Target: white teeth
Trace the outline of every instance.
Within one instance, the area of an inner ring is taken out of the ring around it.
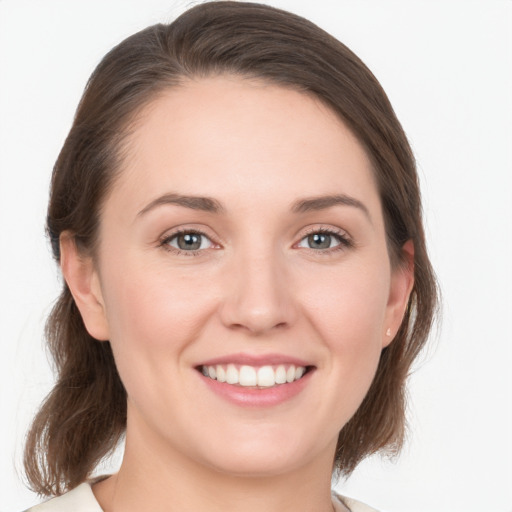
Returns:
[[[247,366],[241,366],[239,373],[239,385],[248,387],[251,386],[256,386],[257,382],[257,376],[256,371],[253,367]]]
[[[288,365],[290,366],[280,365],[276,367],[268,365],[260,367],[254,367],[247,365],[243,365],[238,368],[233,364],[226,365],[204,366],[200,368],[203,375],[217,381],[245,387],[264,387],[268,388],[277,385],[293,382],[300,379],[306,373],[306,368],[302,366]]]
[[[217,365],[216,368],[216,380],[218,380],[220,382],[225,382],[226,380],[226,373],[224,369],[221,365]]]
[[[258,369],[257,374],[257,385],[261,387],[270,387],[275,385],[275,375],[274,371],[271,366],[263,366]]]
[[[281,365],[276,369],[275,376],[275,383],[278,384],[283,384],[287,381],[286,378],[286,368],[282,365]]]
[[[233,364],[229,364],[227,367],[226,374],[226,382],[229,384],[238,384],[239,382],[239,373],[235,366]]]

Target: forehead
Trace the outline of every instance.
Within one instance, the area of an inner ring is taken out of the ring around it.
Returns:
[[[185,194],[211,196],[233,201],[265,198],[274,202],[293,200],[293,197],[345,193],[379,202],[370,161],[362,145],[338,117],[316,98],[294,90],[254,80],[224,76],[191,81],[163,91],[142,110],[128,139],[128,150],[112,194],[130,198],[134,208],[143,208],[145,203],[167,191]]]

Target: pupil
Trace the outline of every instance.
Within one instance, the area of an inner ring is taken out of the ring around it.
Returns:
[[[325,234],[319,233],[308,236],[308,243],[311,248],[320,249],[329,248],[331,243],[331,236]]]
[[[200,239],[200,235],[194,234],[185,234],[178,237],[178,245],[180,249],[189,250],[195,250],[200,248],[201,243]]]

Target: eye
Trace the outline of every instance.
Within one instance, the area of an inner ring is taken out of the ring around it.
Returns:
[[[213,242],[204,234],[196,231],[188,231],[176,233],[166,238],[162,241],[162,245],[167,245],[179,251],[185,251],[192,252],[210,248],[213,246]]]
[[[318,230],[309,234],[300,240],[297,246],[299,247],[316,250],[326,250],[336,248],[348,247],[350,245],[350,241],[342,234],[329,231]]]

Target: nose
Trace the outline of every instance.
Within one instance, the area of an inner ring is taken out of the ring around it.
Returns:
[[[267,254],[250,257],[242,257],[227,271],[229,275],[226,281],[225,294],[220,313],[223,324],[230,329],[238,329],[253,335],[259,335],[286,328],[292,325],[296,317],[296,311],[291,284],[285,264],[277,257]]]

